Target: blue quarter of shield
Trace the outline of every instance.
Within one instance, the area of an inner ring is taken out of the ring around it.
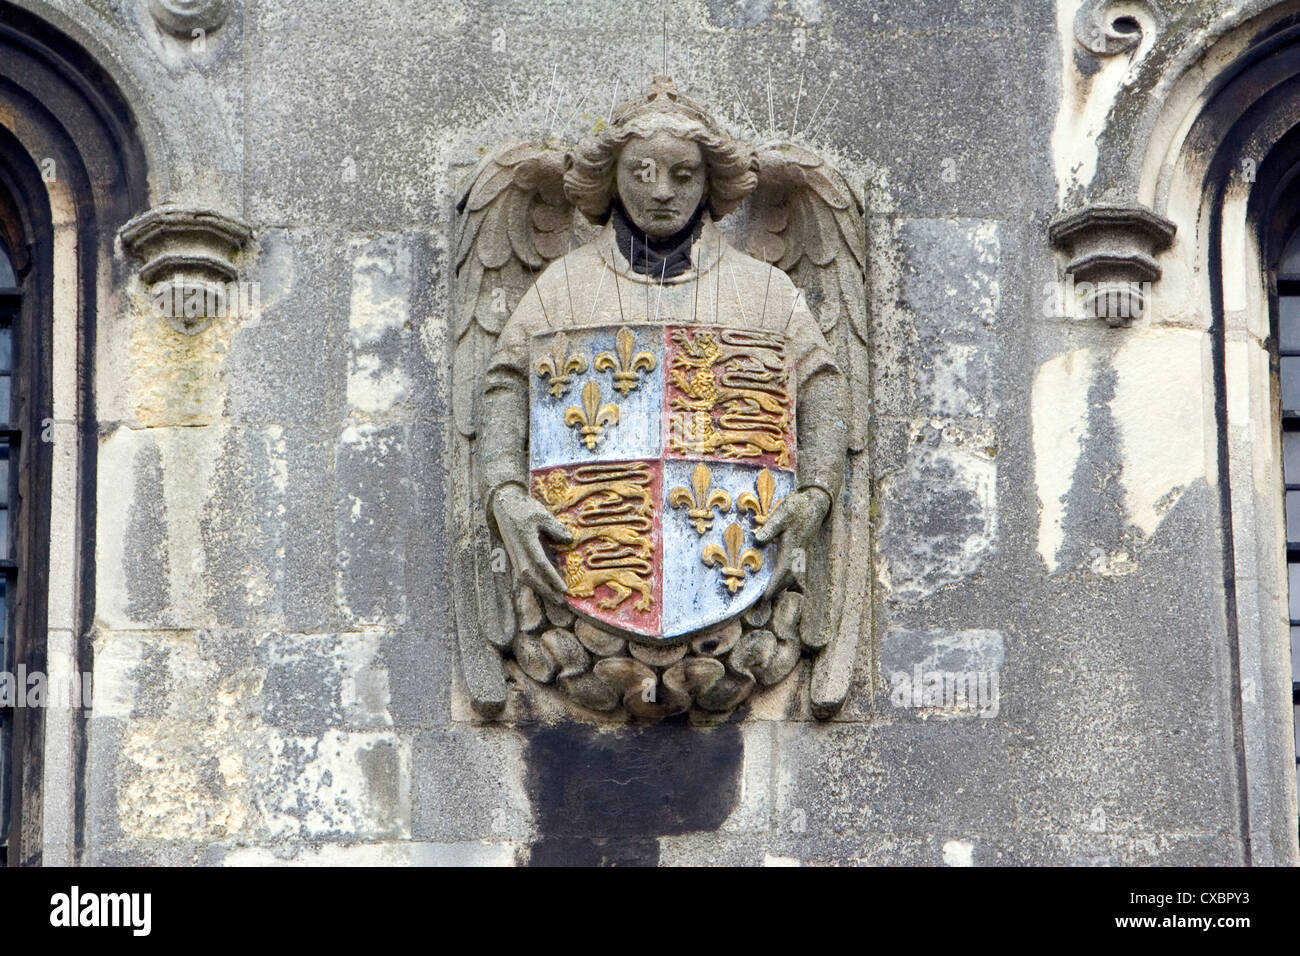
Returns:
[[[662,327],[630,326],[634,339],[633,357],[644,351],[654,357],[654,369],[638,368],[622,380],[636,383],[624,396],[615,375],[625,369],[616,345],[617,327],[567,331],[568,355],[580,358],[585,370],[571,374],[561,396],[551,395],[552,376],[537,372],[538,361],[545,361],[553,346],[553,334],[534,338],[530,371],[530,468],[535,469],[575,463],[660,458],[662,454],[663,356]],[[599,397],[595,403],[584,402],[589,384],[595,386]],[[591,448],[584,438],[584,427],[598,427]],[[613,368],[597,369],[601,354],[611,356]],[[617,422],[609,421],[607,407],[617,408]]]
[[[670,460],[664,464],[662,528],[663,544],[663,637],[679,637],[725,621],[757,603],[770,580],[780,544],[774,543],[761,549],[754,541],[755,515],[739,509],[739,498],[747,493],[756,495],[757,466],[715,461],[708,462],[712,489],[726,491],[731,507],[724,512],[719,508],[710,509],[710,529],[701,535],[690,515],[690,505],[674,507],[670,504],[673,488],[692,489],[692,473],[698,462]],[[743,530],[742,546],[733,555],[738,559],[748,548],[758,552],[763,562],[759,570],[739,566],[743,583],[733,592],[728,586],[724,570],[729,562],[707,564],[702,557],[709,545],[714,556],[727,554],[725,531],[733,522]],[[779,501],[793,491],[793,474],[788,471],[771,470],[775,485],[774,501]]]

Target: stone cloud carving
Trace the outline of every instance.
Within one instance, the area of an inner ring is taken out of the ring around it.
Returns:
[[[811,704],[819,718],[835,714],[845,699],[871,580],[865,455],[868,391],[863,204],[843,175],[805,148],[783,143],[756,149],[723,132],[703,110],[662,76],[569,152],[533,141],[500,149],[481,162],[458,205],[451,517],[456,537],[455,614],[463,674],[476,710],[491,717],[505,710],[508,681],[554,686],[580,712],[657,719],[681,713],[725,716],[756,690],[787,678],[805,655],[812,658]]]

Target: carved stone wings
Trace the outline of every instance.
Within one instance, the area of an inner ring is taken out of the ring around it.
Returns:
[[[745,251],[784,270],[803,293],[851,383],[850,398],[866,395],[868,382],[865,274],[867,262],[863,204],[844,177],[817,155],[800,146],[786,144],[759,150],[759,184],[748,204],[749,225],[745,234]],[[850,414],[850,449],[856,453],[865,447],[867,414]]]
[[[460,218],[455,250],[456,287],[455,294],[454,416],[462,435],[473,436],[476,423],[476,385],[491,349],[510,314],[543,268],[582,242],[574,213],[563,192],[564,153],[531,141],[507,147],[488,157],[478,166],[456,208]]]

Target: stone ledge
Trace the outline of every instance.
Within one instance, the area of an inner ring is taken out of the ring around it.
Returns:
[[[1145,315],[1149,304],[1145,286],[1158,280],[1163,273],[1155,256],[1170,246],[1176,231],[1175,223],[1140,205],[1106,205],[1098,204],[1055,217],[1049,224],[1048,234],[1053,246],[1069,256],[1064,272],[1076,281],[1088,283],[1093,287],[1081,295],[1084,316],[1104,319],[1112,326],[1129,326]]]
[[[230,310],[229,288],[239,277],[239,257],[252,238],[252,230],[244,223],[211,209],[163,205],[146,211],[123,225],[118,235],[124,251],[141,263],[139,274],[142,282],[149,286],[173,327],[187,334],[196,334]],[[183,309],[170,306],[175,302],[185,303]]]

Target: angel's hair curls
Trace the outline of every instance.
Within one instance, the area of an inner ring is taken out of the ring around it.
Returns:
[[[634,119],[624,125],[618,123],[604,131],[583,139],[567,157],[564,184],[565,195],[591,222],[599,224],[607,220],[616,188],[615,164],[623,147],[633,138],[647,138],[657,132],[666,131],[698,144],[708,171],[706,195],[710,212],[715,221],[733,211],[756,187],[758,163],[754,149],[698,120],[683,116],[660,113]]]

